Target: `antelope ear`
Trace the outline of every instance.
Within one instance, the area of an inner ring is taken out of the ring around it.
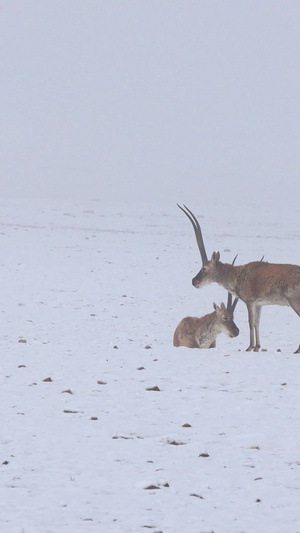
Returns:
[[[222,302],[220,305],[220,307],[224,313],[226,311],[226,307],[224,303]]]
[[[213,252],[211,259],[212,260],[216,262],[220,260],[220,252]]]
[[[217,303],[213,303],[214,310],[216,311],[218,307],[216,304]]]

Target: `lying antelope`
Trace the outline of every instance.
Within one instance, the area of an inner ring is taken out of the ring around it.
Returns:
[[[176,328],[173,337],[173,345],[177,347],[179,346],[183,346],[191,348],[212,348],[216,347],[216,337],[222,332],[226,334],[230,337],[237,337],[240,331],[234,322],[234,312],[238,299],[236,297],[232,305],[232,296],[229,292],[228,295],[227,308],[223,302],[222,302],[220,306],[213,304],[214,310],[215,311],[200,318],[190,316],[183,318]]]
[[[178,205],[192,223],[202,260],[202,268],[192,281],[193,286],[200,288],[208,284],[215,282],[222,286],[245,303],[247,307],[250,333],[250,343],[247,351],[259,351],[260,345],[260,339],[259,328],[261,312],[261,307],[265,305],[277,305],[290,306],[300,317],[300,266],[287,264],[275,264],[259,261],[237,266],[220,262],[220,252],[214,252],[208,261],[200,226],[198,220],[186,206],[182,207]],[[300,353],[300,344],[298,348],[294,353]]]

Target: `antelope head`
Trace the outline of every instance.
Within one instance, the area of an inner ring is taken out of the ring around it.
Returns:
[[[232,304],[232,295],[228,292],[227,306],[222,302],[219,307],[214,303],[213,306],[215,311],[218,318],[218,322],[222,331],[230,337],[235,337],[239,335],[239,329],[236,325],[234,321],[234,313],[238,300],[236,296]]]
[[[178,204],[177,204],[179,208],[183,211],[188,218],[192,224],[195,234],[197,243],[200,253],[202,261],[202,267],[198,274],[193,278],[192,283],[194,287],[199,288],[203,286],[218,280],[217,279],[216,274],[218,265],[220,260],[220,252],[213,252],[210,260],[208,260],[205,248],[201,230],[198,220],[195,216],[185,205],[182,207]]]

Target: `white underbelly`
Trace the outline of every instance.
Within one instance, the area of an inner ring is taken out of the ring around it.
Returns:
[[[266,299],[262,298],[261,298],[256,301],[257,305],[262,306],[270,305],[289,306],[289,305],[288,301],[284,298],[277,297],[275,296],[276,297]]]

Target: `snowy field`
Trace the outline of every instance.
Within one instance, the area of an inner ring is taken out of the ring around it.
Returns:
[[[64,202],[2,199],[0,212],[1,260],[1,460],[1,531],[8,533],[145,533],[300,533],[300,356],[292,354],[300,343],[300,319],[290,308],[266,307],[262,310],[261,339],[264,352],[245,353],[249,340],[246,306],[239,301],[234,317],[241,334],[234,340],[220,334],[214,351],[172,347],[173,329],[185,315],[200,316],[212,311],[212,303],[226,301],[226,292],[215,284],[196,291],[190,281],[200,268],[200,258],[191,225],[176,205],[156,206],[103,205],[100,201]],[[285,209],[283,214],[271,206],[261,210],[204,204],[201,199],[189,206],[200,219],[208,255],[219,250],[223,261],[230,262],[238,252],[237,265],[264,257],[270,262],[300,263],[300,223],[297,210]]]

